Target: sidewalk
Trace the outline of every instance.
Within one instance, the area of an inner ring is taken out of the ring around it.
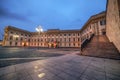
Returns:
[[[68,54],[63,56],[51,58],[43,60],[39,60],[31,62],[19,64],[2,68],[0,68],[0,80],[120,80],[120,60],[115,60],[100,58],[90,57],[84,56],[80,56],[73,54]]]

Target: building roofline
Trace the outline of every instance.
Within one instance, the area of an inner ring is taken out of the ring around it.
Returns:
[[[21,31],[25,33],[31,33],[31,32],[23,29],[17,28],[13,26],[9,26],[11,25],[8,26],[4,29],[9,29]]]
[[[73,32],[80,32],[80,29],[69,30],[65,30],[55,29],[49,29],[49,30],[42,32],[42,34],[47,33],[60,33],[58,32],[62,33]],[[37,34],[39,32],[32,32],[18,28],[17,28],[13,26],[8,26],[4,29],[11,29],[24,32],[25,33],[33,34]]]
[[[87,26],[90,22],[96,19],[98,19],[102,17],[105,17],[106,15],[106,11],[103,11],[90,17],[87,21],[83,26],[81,29],[67,30],[53,29],[47,29],[49,30],[42,32],[45,33],[60,33],[58,32],[62,33],[75,32],[82,32]],[[24,32],[24,33],[35,34],[38,32],[32,32],[18,28],[17,28],[13,26],[8,26],[5,28],[12,29]]]
[[[87,26],[90,22],[101,17],[107,16],[106,15],[106,11],[103,11],[90,17],[80,30],[81,33]]]

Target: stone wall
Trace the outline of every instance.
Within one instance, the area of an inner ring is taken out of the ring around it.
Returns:
[[[109,37],[110,42],[113,42],[116,47],[119,51],[120,53],[120,20],[119,11],[119,7],[118,7],[120,4],[118,6],[118,1],[120,0],[108,0],[107,5],[107,9],[106,22],[106,32],[108,39]]]

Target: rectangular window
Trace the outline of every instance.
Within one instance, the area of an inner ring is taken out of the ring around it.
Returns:
[[[104,21],[103,19],[101,22],[100,20],[100,25],[105,25],[106,23],[105,19]]]
[[[71,34],[68,35],[71,36]]]
[[[18,40],[18,38],[15,39]]]
[[[73,45],[75,48],[75,43]]]
[[[70,39],[69,37],[69,41],[70,43]]]
[[[73,41],[75,41],[75,38],[73,38]]]
[[[14,37],[10,36],[10,40],[14,39],[12,38]]]
[[[21,38],[21,42],[23,40],[22,36]]]
[[[69,48],[71,46],[70,42],[69,44]]]
[[[17,42],[15,42],[15,46],[17,46]]]
[[[63,35],[66,36],[66,34]]]
[[[12,42],[10,42],[10,47],[12,44]]]
[[[66,38],[64,38],[65,43],[66,42]]]
[[[13,34],[13,32],[10,33]]]
[[[79,41],[80,41],[79,37],[78,40]]]

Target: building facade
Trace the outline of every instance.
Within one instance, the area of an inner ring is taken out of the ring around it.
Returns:
[[[7,26],[5,29],[5,34],[4,39],[3,46],[23,46],[38,47],[80,47],[80,30],[65,30],[53,29],[43,32],[39,33],[35,32],[31,32],[19,29],[11,26]]]
[[[106,29],[105,25],[106,23],[105,16],[106,16],[105,12],[101,12],[101,13],[95,15],[90,17],[90,18],[82,28],[83,29],[73,30],[67,30],[51,29],[40,33],[34,32],[30,32],[25,30],[19,29],[15,27],[11,26],[7,26],[5,29],[3,44],[3,46],[20,46],[37,47],[55,47],[53,48],[58,47],[81,47],[81,44],[85,39],[90,38],[91,35],[93,34],[98,35],[102,35],[106,33],[106,32],[105,28]]]
[[[80,31],[81,35],[81,44],[84,40],[88,39],[93,35],[105,35],[106,33],[106,12],[101,12],[101,13],[91,16],[87,22],[85,24]]]
[[[111,42],[113,42],[116,47],[119,51],[120,53],[120,0],[108,0],[107,3],[107,10],[106,21],[107,19],[106,28],[106,34],[110,41]]]

